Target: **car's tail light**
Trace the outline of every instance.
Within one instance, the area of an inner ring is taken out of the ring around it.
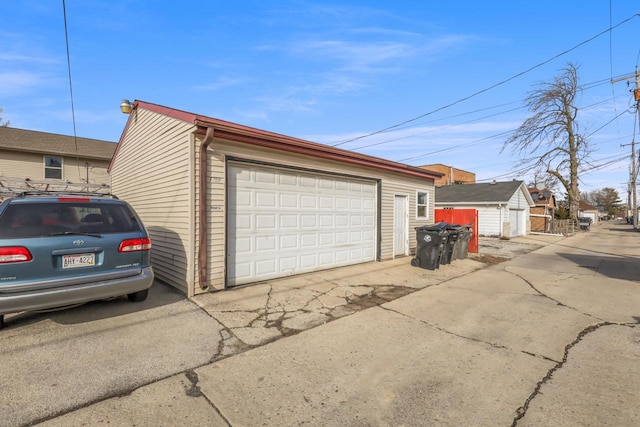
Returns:
[[[0,263],[10,263],[32,261],[32,256],[28,249],[24,247],[20,246],[16,246],[12,247],[0,247]]]
[[[128,252],[143,251],[147,251],[151,249],[151,240],[148,238],[136,238],[134,239],[129,239],[122,241],[119,247],[119,252]]]

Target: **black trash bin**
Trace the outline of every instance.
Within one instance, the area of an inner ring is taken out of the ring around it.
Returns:
[[[443,251],[447,241],[448,233],[446,230],[448,223],[439,223],[437,224],[415,228],[416,231],[417,245],[415,257],[411,260],[411,265],[431,270],[439,268]]]
[[[447,242],[445,243],[441,260],[441,264],[449,264],[454,260],[458,259],[458,253],[459,241],[464,228],[459,225],[451,224],[447,224],[446,228],[448,235]]]
[[[473,236],[473,230],[471,225],[463,225],[460,233],[456,247],[456,259],[466,259],[468,256],[468,247],[469,243]]]

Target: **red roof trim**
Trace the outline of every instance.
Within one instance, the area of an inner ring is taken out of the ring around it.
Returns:
[[[215,137],[286,151],[348,163],[401,173],[422,178],[437,179],[445,175],[440,173],[380,158],[357,153],[275,133],[262,130],[210,117],[196,115],[191,113],[141,101],[135,101],[129,120],[121,137],[121,142],[136,108],[142,108],[202,127],[213,127],[215,131]],[[113,159],[117,157],[117,149]]]

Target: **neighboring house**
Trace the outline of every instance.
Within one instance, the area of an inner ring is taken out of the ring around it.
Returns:
[[[153,241],[152,261],[157,278],[178,288],[190,297],[202,292],[319,270],[410,255],[416,248],[414,227],[434,222],[434,182],[441,174],[411,166],[136,100],[109,169],[114,193],[131,203],[147,225]]]
[[[592,225],[597,225],[599,218],[599,212],[598,208],[584,201],[580,200],[579,203],[579,212],[578,217],[584,217],[592,219]]]
[[[523,181],[509,181],[507,182],[499,182],[444,186],[436,188],[435,206],[439,209],[476,209],[478,213],[478,235],[486,236],[510,238],[527,234],[530,226],[530,208],[535,205]]]
[[[531,232],[537,232],[548,233],[550,230],[551,223],[554,219],[555,211],[557,206],[555,197],[552,191],[544,186],[540,187],[535,187],[527,188],[535,204],[530,210],[530,214]]]
[[[3,191],[0,197],[11,189],[18,191],[33,188],[64,189],[71,186],[75,189],[92,189],[109,187],[110,182],[107,168],[118,144],[106,141],[47,133],[7,127],[0,127],[0,187]]]
[[[472,184],[476,182],[476,174],[466,171],[442,164],[432,164],[419,167],[425,169],[443,174],[443,176],[435,181],[435,185],[438,186],[458,184]]]

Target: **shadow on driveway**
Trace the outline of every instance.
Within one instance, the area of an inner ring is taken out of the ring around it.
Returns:
[[[592,255],[568,253],[559,252],[557,255],[564,258],[580,267],[590,269],[600,274],[611,278],[638,282],[640,279],[640,263],[637,257],[608,255],[596,252]]]
[[[5,329],[25,326],[47,320],[63,325],[77,324],[122,316],[153,309],[185,300],[185,296],[175,289],[156,280],[150,290],[148,298],[144,302],[133,303],[129,301],[126,295],[109,299],[89,302],[82,304],[45,310],[10,314],[5,315]]]

